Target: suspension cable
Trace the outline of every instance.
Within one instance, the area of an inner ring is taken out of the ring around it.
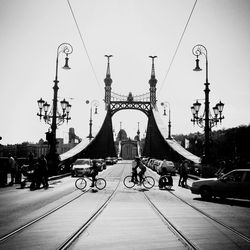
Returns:
[[[97,83],[100,89],[102,89],[97,77],[97,75],[92,62],[88,52],[87,49],[87,48],[83,39],[83,37],[78,24],[72,8],[70,2],[70,0],[67,0],[70,10],[74,20],[76,26],[82,42],[83,46],[87,56],[89,62]]]
[[[167,78],[169,73],[174,60],[179,48],[182,41],[183,37],[185,33],[190,20],[194,10],[197,2],[199,0],[195,0],[195,2],[192,9],[190,14],[183,31],[178,43],[178,44],[175,51],[169,66],[162,83],[161,84],[159,91],[161,92],[162,89]]]

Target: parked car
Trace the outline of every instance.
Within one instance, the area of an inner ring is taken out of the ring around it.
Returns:
[[[154,162],[152,164],[152,169],[158,173],[158,169],[159,169],[162,163],[162,161],[160,160],[154,160]]]
[[[172,161],[162,160],[164,161],[159,161],[157,164],[157,165],[156,169],[157,173],[161,175],[162,172],[172,173],[170,174],[175,175],[176,173],[176,168],[173,162]]]
[[[154,167],[154,163],[156,159],[150,159],[147,163],[147,167],[148,167],[154,171],[155,170]]]
[[[71,171],[71,176],[73,177],[78,176],[82,176],[90,172],[90,169],[88,169],[92,166],[92,162],[91,159],[78,159],[72,164]]]
[[[108,157],[105,159],[106,165],[113,165],[114,163],[113,164],[113,159],[110,157]]]
[[[113,164],[116,164],[118,162],[118,158],[116,157],[111,157]]]
[[[235,198],[250,199],[250,169],[236,169],[218,178],[211,178],[203,180],[194,181],[190,189],[193,194],[200,194],[203,199],[211,199],[212,197],[231,198]]]

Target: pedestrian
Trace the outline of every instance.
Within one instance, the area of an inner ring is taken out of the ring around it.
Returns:
[[[34,156],[32,152],[30,152],[28,158],[28,160],[29,170],[33,170],[34,168],[34,162],[35,164],[34,160]]]
[[[42,154],[40,158],[39,159],[39,171],[41,175],[41,182],[43,183],[43,187],[46,189],[47,189],[49,185],[48,182],[48,168],[47,161],[44,155]]]
[[[10,153],[9,155],[9,166],[11,177],[11,183],[10,181],[9,185],[13,185],[15,181],[16,167],[16,163],[14,158]]]
[[[141,185],[146,171],[146,166],[141,162],[140,158],[138,158],[139,168],[140,170],[138,174],[140,183]]]
[[[188,170],[189,164],[187,160],[184,160],[183,163],[181,163],[179,171],[180,176],[178,185],[184,187],[188,186],[187,185],[188,174]]]
[[[19,163],[18,164],[18,159],[14,158],[15,162],[15,182],[16,184],[20,184],[21,182],[21,167]]]

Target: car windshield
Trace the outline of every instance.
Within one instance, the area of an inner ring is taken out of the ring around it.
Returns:
[[[244,173],[245,172],[239,172],[235,171],[237,172],[232,172],[221,177],[221,179],[235,182],[240,182],[242,181],[242,177]]]
[[[89,160],[85,159],[78,159],[77,161],[76,159],[75,165],[81,165],[90,164]]]

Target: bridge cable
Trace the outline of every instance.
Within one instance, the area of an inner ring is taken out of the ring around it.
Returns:
[[[190,14],[183,31],[178,43],[178,44],[175,51],[169,66],[166,74],[165,75],[164,79],[160,87],[160,91],[159,89],[160,93],[166,80],[170,71],[172,65],[179,48],[182,41],[183,37],[185,33],[190,20],[194,10],[197,2],[199,0],[195,0],[195,2],[192,9]]]
[[[75,23],[79,34],[83,45],[85,51],[89,62],[97,83],[100,89],[102,89],[98,79],[92,62],[88,52],[87,48],[83,39],[83,37],[78,24],[72,8],[70,2],[70,0],[67,0],[69,7]]]

